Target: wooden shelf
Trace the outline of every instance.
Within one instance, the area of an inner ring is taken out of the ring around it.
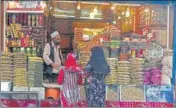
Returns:
[[[21,26],[24,28],[42,28],[42,26]]]
[[[145,25],[139,26],[140,28],[147,27],[167,27],[167,25],[165,24],[153,24],[149,25]]]
[[[10,13],[43,13],[45,12],[41,10],[40,12],[40,10],[32,11],[28,11],[16,10],[8,10],[5,12]]]

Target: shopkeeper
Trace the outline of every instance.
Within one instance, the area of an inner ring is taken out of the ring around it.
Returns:
[[[43,58],[45,62],[44,69],[44,76],[48,79],[50,83],[56,83],[57,79],[57,76],[59,75],[57,75],[60,69],[63,64],[63,59],[60,46],[60,34],[56,31],[55,31],[51,33],[51,42],[50,42],[46,44],[44,49]]]

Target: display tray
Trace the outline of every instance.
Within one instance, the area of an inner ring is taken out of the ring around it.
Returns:
[[[137,86],[135,85],[121,85],[120,88],[120,101],[129,102],[145,102],[145,97],[144,86],[142,85]]]
[[[113,85],[109,84],[107,85],[106,86],[106,100],[113,101],[119,101],[120,96],[119,91],[119,87],[120,86],[116,85],[111,84]]]
[[[173,91],[174,91],[172,86],[167,85],[155,86],[150,85],[146,85],[145,89],[146,95],[146,101],[149,102],[164,102],[173,103],[174,95]]]

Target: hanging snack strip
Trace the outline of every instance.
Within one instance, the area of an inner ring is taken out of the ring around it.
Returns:
[[[1,81],[12,81],[13,82],[14,75],[13,66],[12,67],[13,61],[13,54],[9,53],[2,53],[1,60]]]
[[[131,79],[130,75],[131,69],[131,63],[128,61],[118,61],[117,64],[117,84],[129,84]]]
[[[143,79],[144,75],[143,77],[144,72],[143,71],[144,59],[142,58],[132,58],[131,61],[132,70],[131,71],[131,84],[135,84],[140,85],[138,84],[143,84],[143,83],[144,77]]]
[[[113,58],[107,58],[108,63],[110,67],[111,72],[109,72],[111,73],[107,75],[105,79],[107,85],[108,84],[116,84],[117,82],[117,73],[116,75],[117,70],[117,66],[116,62],[117,64],[117,59]]]
[[[14,86],[20,87],[23,86],[27,86],[27,69],[26,71],[27,66],[27,62],[25,53],[14,53],[14,63],[15,71],[14,69],[15,74],[14,79]]]
[[[35,87],[41,87],[42,86],[43,78],[43,62],[42,58],[36,57],[28,57],[28,85],[32,87],[34,86]]]

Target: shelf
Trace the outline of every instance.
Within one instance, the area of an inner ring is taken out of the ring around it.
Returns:
[[[42,26],[21,26],[24,28],[42,28]]]
[[[8,48],[36,48],[36,46],[32,47],[34,46],[22,47],[16,47],[8,46]]]
[[[45,12],[41,10],[40,12],[40,10],[32,11],[28,11],[16,10],[8,10],[5,12],[10,13],[43,13]]]
[[[167,25],[165,24],[154,24],[150,25],[145,25],[139,26],[140,28],[147,27],[167,27]]]

